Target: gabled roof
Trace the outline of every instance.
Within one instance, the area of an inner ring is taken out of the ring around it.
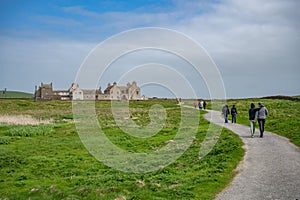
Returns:
[[[93,89],[82,89],[83,94],[95,95],[97,92],[97,90]]]
[[[106,94],[110,93],[111,88],[115,85],[110,85],[112,86],[108,86],[104,91],[104,94]]]

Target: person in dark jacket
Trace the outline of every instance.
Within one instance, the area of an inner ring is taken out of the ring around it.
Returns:
[[[231,109],[232,121],[232,123],[236,123],[236,116],[238,113],[236,108],[234,104]]]
[[[254,103],[251,103],[250,108],[248,113],[249,113],[250,130],[250,131],[252,139],[254,136],[256,123],[257,113],[257,109],[255,107]]]
[[[262,103],[263,102],[259,102],[258,105],[257,118],[260,130],[260,138],[263,138],[264,129],[266,118],[268,114],[268,110],[267,109]]]
[[[203,103],[203,109],[206,110],[206,106],[207,104],[205,100]]]
[[[222,112],[224,116],[225,123],[228,123],[228,116],[230,113],[228,105],[224,105],[222,109]]]

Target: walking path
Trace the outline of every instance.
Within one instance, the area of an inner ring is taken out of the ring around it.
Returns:
[[[240,136],[244,143],[246,152],[244,159],[238,167],[239,173],[228,187],[216,197],[216,199],[227,200],[266,200],[270,199],[295,200],[300,200],[300,152],[299,148],[292,144],[285,138],[269,132],[264,132],[264,138],[259,138],[259,132],[257,129],[254,138],[250,138],[250,128],[244,125],[228,123],[228,124],[223,123],[223,119],[220,112],[216,111],[208,111],[209,113],[204,115],[205,118],[213,123],[224,127],[232,131]]]

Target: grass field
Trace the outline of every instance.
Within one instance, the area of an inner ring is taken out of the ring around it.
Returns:
[[[33,96],[33,94],[23,92],[13,91],[6,91],[4,94],[2,90],[1,89],[0,94],[0,98],[32,98]]]
[[[181,157],[170,165],[157,171],[139,174],[122,172],[106,166],[94,158],[83,145],[76,131],[73,119],[71,102],[63,101],[36,102],[28,100],[2,100],[0,102],[0,115],[9,115],[16,116],[20,115],[31,116],[36,119],[47,120],[51,119],[52,124],[27,125],[0,124],[0,199],[118,199],[211,199],[225,187],[235,175],[234,170],[244,154],[241,141],[239,137],[227,130],[223,130],[217,143],[209,154],[202,159],[198,158],[199,149],[208,129],[209,123],[200,116],[200,125],[193,143]],[[167,141],[171,140],[177,132],[180,122],[180,109],[174,101],[155,100],[130,102],[130,112],[135,122],[140,125],[146,125],[150,122],[148,109],[155,104],[160,104],[166,108],[167,120],[163,129],[154,136],[147,139],[133,137],[123,133],[115,123],[111,112],[109,102],[96,102],[96,113],[106,135],[114,144],[125,150],[137,152],[149,152],[154,151],[165,146]],[[188,112],[200,112],[190,108]]]
[[[291,142],[300,147],[300,101],[285,100],[279,99],[265,99],[256,98],[252,99],[236,99],[228,100],[227,103],[230,109],[234,103],[238,109],[237,122],[245,125],[249,125],[248,115],[248,111],[252,102],[257,106],[258,102],[262,102],[267,108],[269,112],[265,126],[265,129],[283,136],[289,138]],[[219,104],[219,110],[220,112],[223,105]],[[229,116],[230,121],[232,116]],[[218,104],[218,102],[215,103]],[[250,130],[249,133],[250,136]]]

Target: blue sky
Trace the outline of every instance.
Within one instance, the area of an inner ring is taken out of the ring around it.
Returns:
[[[272,0],[268,1],[256,0],[217,0],[211,1],[193,0],[189,1],[179,0],[173,0],[99,1],[59,0],[47,1],[29,0],[25,1],[17,0],[6,1],[0,0],[0,89],[15,90],[33,92],[34,86],[44,82],[53,82],[55,89],[67,89],[75,79],[77,71],[85,58],[96,45],[113,35],[129,29],[147,27],[156,27],[169,28],[183,33],[191,37],[204,47],[217,65],[222,75],[228,97],[251,97],[280,94],[285,95],[293,95],[300,94],[300,65],[300,19],[300,15],[297,9],[300,7],[300,1],[294,0]],[[164,92],[158,92],[145,88],[144,93],[149,96],[164,96]],[[204,89],[198,92],[198,96],[208,97],[208,92]],[[105,80],[113,82],[113,77],[108,75]]]
[[[2,34],[6,35],[15,35],[21,37],[44,37],[54,37],[74,39],[82,39],[96,41],[100,39],[130,28],[144,27],[148,22],[150,26],[153,19],[149,21],[134,21],[133,17],[138,16],[172,12],[174,8],[174,2],[170,1],[157,1],[153,0],[133,1],[93,1],[63,0],[45,1],[31,0],[27,1],[15,0],[10,1],[1,1],[1,19],[0,24],[2,28]]]

